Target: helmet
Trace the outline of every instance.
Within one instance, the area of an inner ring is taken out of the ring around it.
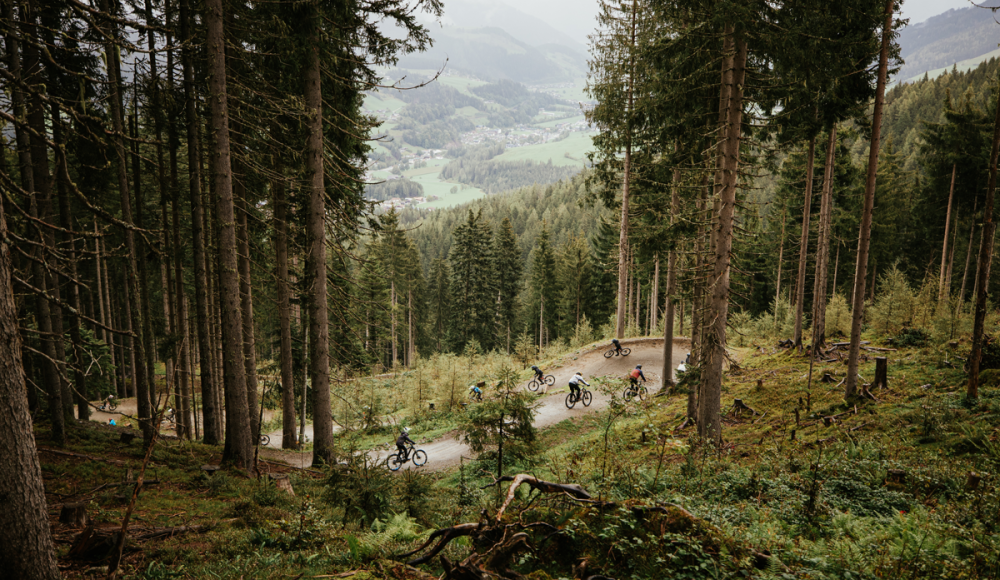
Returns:
[[[535,365],[533,365],[532,364],[531,369],[536,371],[540,369]]]
[[[582,373],[578,371],[574,374],[577,375],[582,376]]]
[[[636,366],[636,369],[642,369],[642,365],[640,364]]]
[[[402,430],[402,434],[407,435],[409,434],[409,428],[407,427],[403,427]]]

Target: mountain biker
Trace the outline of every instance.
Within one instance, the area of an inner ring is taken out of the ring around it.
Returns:
[[[544,382],[544,374],[542,370],[540,370],[538,366],[532,364],[531,369],[534,371],[535,375],[535,379],[540,382]]]
[[[114,398],[114,394],[109,394],[106,398],[102,400],[102,404],[100,408],[100,410],[104,411]]]
[[[401,457],[405,457],[409,454],[406,448],[406,442],[412,445],[416,444],[408,437],[409,431],[408,427],[403,427],[399,436],[397,437],[396,442],[397,449]]]
[[[616,355],[620,355],[622,347],[618,339],[614,338],[612,341],[614,347],[616,352]]]
[[[476,399],[480,401],[482,400],[482,390],[476,385],[471,385],[469,388],[470,396],[475,395]]]
[[[580,391],[579,384],[582,383],[587,386],[591,386],[583,378],[582,373],[576,372],[574,376],[569,380],[569,386],[573,395],[573,401],[578,400],[580,396]]]
[[[630,384],[631,387],[636,387],[640,378],[641,378],[644,383],[647,380],[644,375],[642,371],[642,365],[640,364],[635,367],[629,374]]]
[[[689,352],[686,356],[685,360],[679,364],[676,370],[677,375],[680,375],[686,372],[687,368],[690,363],[691,353]]]

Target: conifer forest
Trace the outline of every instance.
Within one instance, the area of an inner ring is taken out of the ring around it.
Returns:
[[[0,0],[0,577],[13,579],[326,578],[432,580],[858,579],[903,578],[1000,579],[1000,274],[992,269],[1000,130],[1000,25],[990,4],[972,3],[917,23],[908,18],[925,0],[551,0],[563,10],[594,13],[585,37],[530,10],[531,3],[462,0]]]

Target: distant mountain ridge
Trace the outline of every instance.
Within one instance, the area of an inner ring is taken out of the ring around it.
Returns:
[[[1000,41],[1000,25],[995,21],[993,11],[982,8],[970,7],[961,9],[952,9],[918,24],[908,26],[900,31],[898,40],[905,63],[895,78],[899,80],[909,80],[922,75],[926,72],[951,66],[956,63],[976,58],[996,50]],[[982,4],[987,7],[1000,6],[1000,0],[990,0]]]
[[[533,46],[519,40],[503,29],[494,27],[474,29],[447,27],[432,32],[436,44],[425,52],[404,56],[399,62],[399,67],[411,69],[439,69],[447,62],[448,69],[492,81],[506,79],[528,84],[568,82],[585,77],[587,68],[585,56],[565,44],[541,42]]]

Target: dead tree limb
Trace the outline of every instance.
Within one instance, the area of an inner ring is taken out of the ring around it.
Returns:
[[[450,541],[458,537],[471,535],[479,530],[483,525],[479,523],[467,523],[445,528],[434,531],[424,544],[412,551],[398,556],[400,558],[404,558],[415,554],[423,550],[437,538],[441,538],[437,545],[436,544],[432,550],[422,557],[408,561],[406,565],[415,566],[427,562],[440,552]]]
[[[533,489],[545,493],[566,493],[575,499],[590,500],[591,496],[585,489],[576,484],[567,484],[555,483],[537,479],[533,476],[526,474],[519,474],[513,477],[505,476],[497,480],[496,484],[505,481],[513,481],[507,492],[505,500],[497,514],[496,519],[499,522],[504,512],[514,498],[516,490],[522,483],[526,483]]]

